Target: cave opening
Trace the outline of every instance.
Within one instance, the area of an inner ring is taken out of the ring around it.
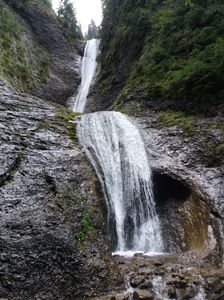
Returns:
[[[213,224],[210,213],[210,207],[201,197],[193,187],[173,175],[155,171],[153,173],[154,194],[156,205],[156,209],[160,220],[165,249],[166,252],[170,252],[179,253],[189,251],[197,251],[204,248],[213,228]]]

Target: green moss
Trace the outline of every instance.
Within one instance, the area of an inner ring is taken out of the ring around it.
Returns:
[[[61,106],[57,108],[56,118],[60,119],[66,122],[70,122],[70,121],[74,120],[75,117],[82,115],[82,113],[77,112],[73,112],[73,111],[62,106]]]
[[[211,129],[218,129],[224,132],[224,125],[219,123],[214,123],[216,124],[212,124],[208,127]]]
[[[60,209],[60,212],[63,211],[63,222],[69,223],[73,231],[75,230],[74,238],[74,242],[81,250],[85,250],[85,243],[93,236],[94,232],[94,228],[90,220],[90,218],[92,211],[91,206],[87,205],[80,194],[78,190],[73,190],[69,187],[61,191],[52,198],[51,197],[50,201],[57,205],[55,206]],[[47,175],[44,174],[45,180]],[[75,217],[75,222],[73,221]],[[78,222],[78,227],[77,225]]]
[[[48,76],[50,63],[44,56],[41,48],[35,46],[35,50],[26,37],[26,28],[20,23],[12,10],[4,3],[0,2],[1,19],[0,26],[0,74],[4,77],[15,87],[24,92],[28,91],[42,82],[45,81]],[[34,55],[36,59],[33,59]]]
[[[156,114],[159,122],[163,124],[164,126],[168,127],[177,126],[181,127],[182,130],[185,135],[193,135],[196,129],[191,122],[197,117],[191,116],[187,116],[182,113],[183,112],[169,111],[164,111]]]
[[[124,106],[123,107],[119,106],[118,102],[115,101],[112,106],[111,109],[115,111],[118,111],[125,114],[129,116],[132,116],[139,115],[140,110],[140,106],[135,102],[131,102]]]
[[[83,114],[76,112],[74,112],[64,107],[61,106],[57,108],[57,112],[55,116],[55,120],[60,123],[66,126],[67,130],[68,130],[68,134],[72,141],[76,140],[76,129],[75,118]]]

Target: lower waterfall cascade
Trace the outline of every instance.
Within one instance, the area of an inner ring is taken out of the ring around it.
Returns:
[[[131,121],[128,117],[118,112],[101,112],[83,115],[78,124],[78,138],[95,169],[102,186],[107,203],[108,215],[108,227],[110,234],[116,243],[116,248],[113,244],[114,252],[118,254],[130,255],[137,252],[150,253],[161,253],[163,250],[163,243],[161,235],[160,224],[155,208],[155,204],[153,195],[152,176],[147,154],[142,137],[138,129]]]

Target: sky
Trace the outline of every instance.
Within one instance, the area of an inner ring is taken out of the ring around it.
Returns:
[[[97,26],[99,26],[102,20],[102,13],[101,0],[72,0],[73,3],[76,10],[78,23],[79,22],[81,24],[83,33],[87,32],[88,26],[90,23],[92,18],[94,20]],[[52,0],[53,8],[57,11],[58,5],[59,7],[60,0]]]

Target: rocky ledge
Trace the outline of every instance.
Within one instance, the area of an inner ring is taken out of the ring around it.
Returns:
[[[0,299],[15,299],[83,299],[104,294],[112,290],[120,290],[123,286],[123,282],[107,248],[104,219],[104,203],[97,178],[76,141],[75,132],[74,115],[60,107],[34,97],[19,94],[14,91],[4,82],[0,80],[0,109],[1,113],[0,132],[0,228]]]
[[[176,255],[166,255],[155,257],[145,257],[141,255],[135,255],[135,257],[131,258],[116,257],[117,263],[126,281],[127,287],[126,291],[118,294],[116,293],[96,299],[107,300],[126,300],[130,299],[137,300],[164,300],[173,299],[184,300],[188,299],[197,300],[214,300],[223,299],[224,293],[224,271],[214,267],[209,269],[202,266],[186,264],[180,261]]]

